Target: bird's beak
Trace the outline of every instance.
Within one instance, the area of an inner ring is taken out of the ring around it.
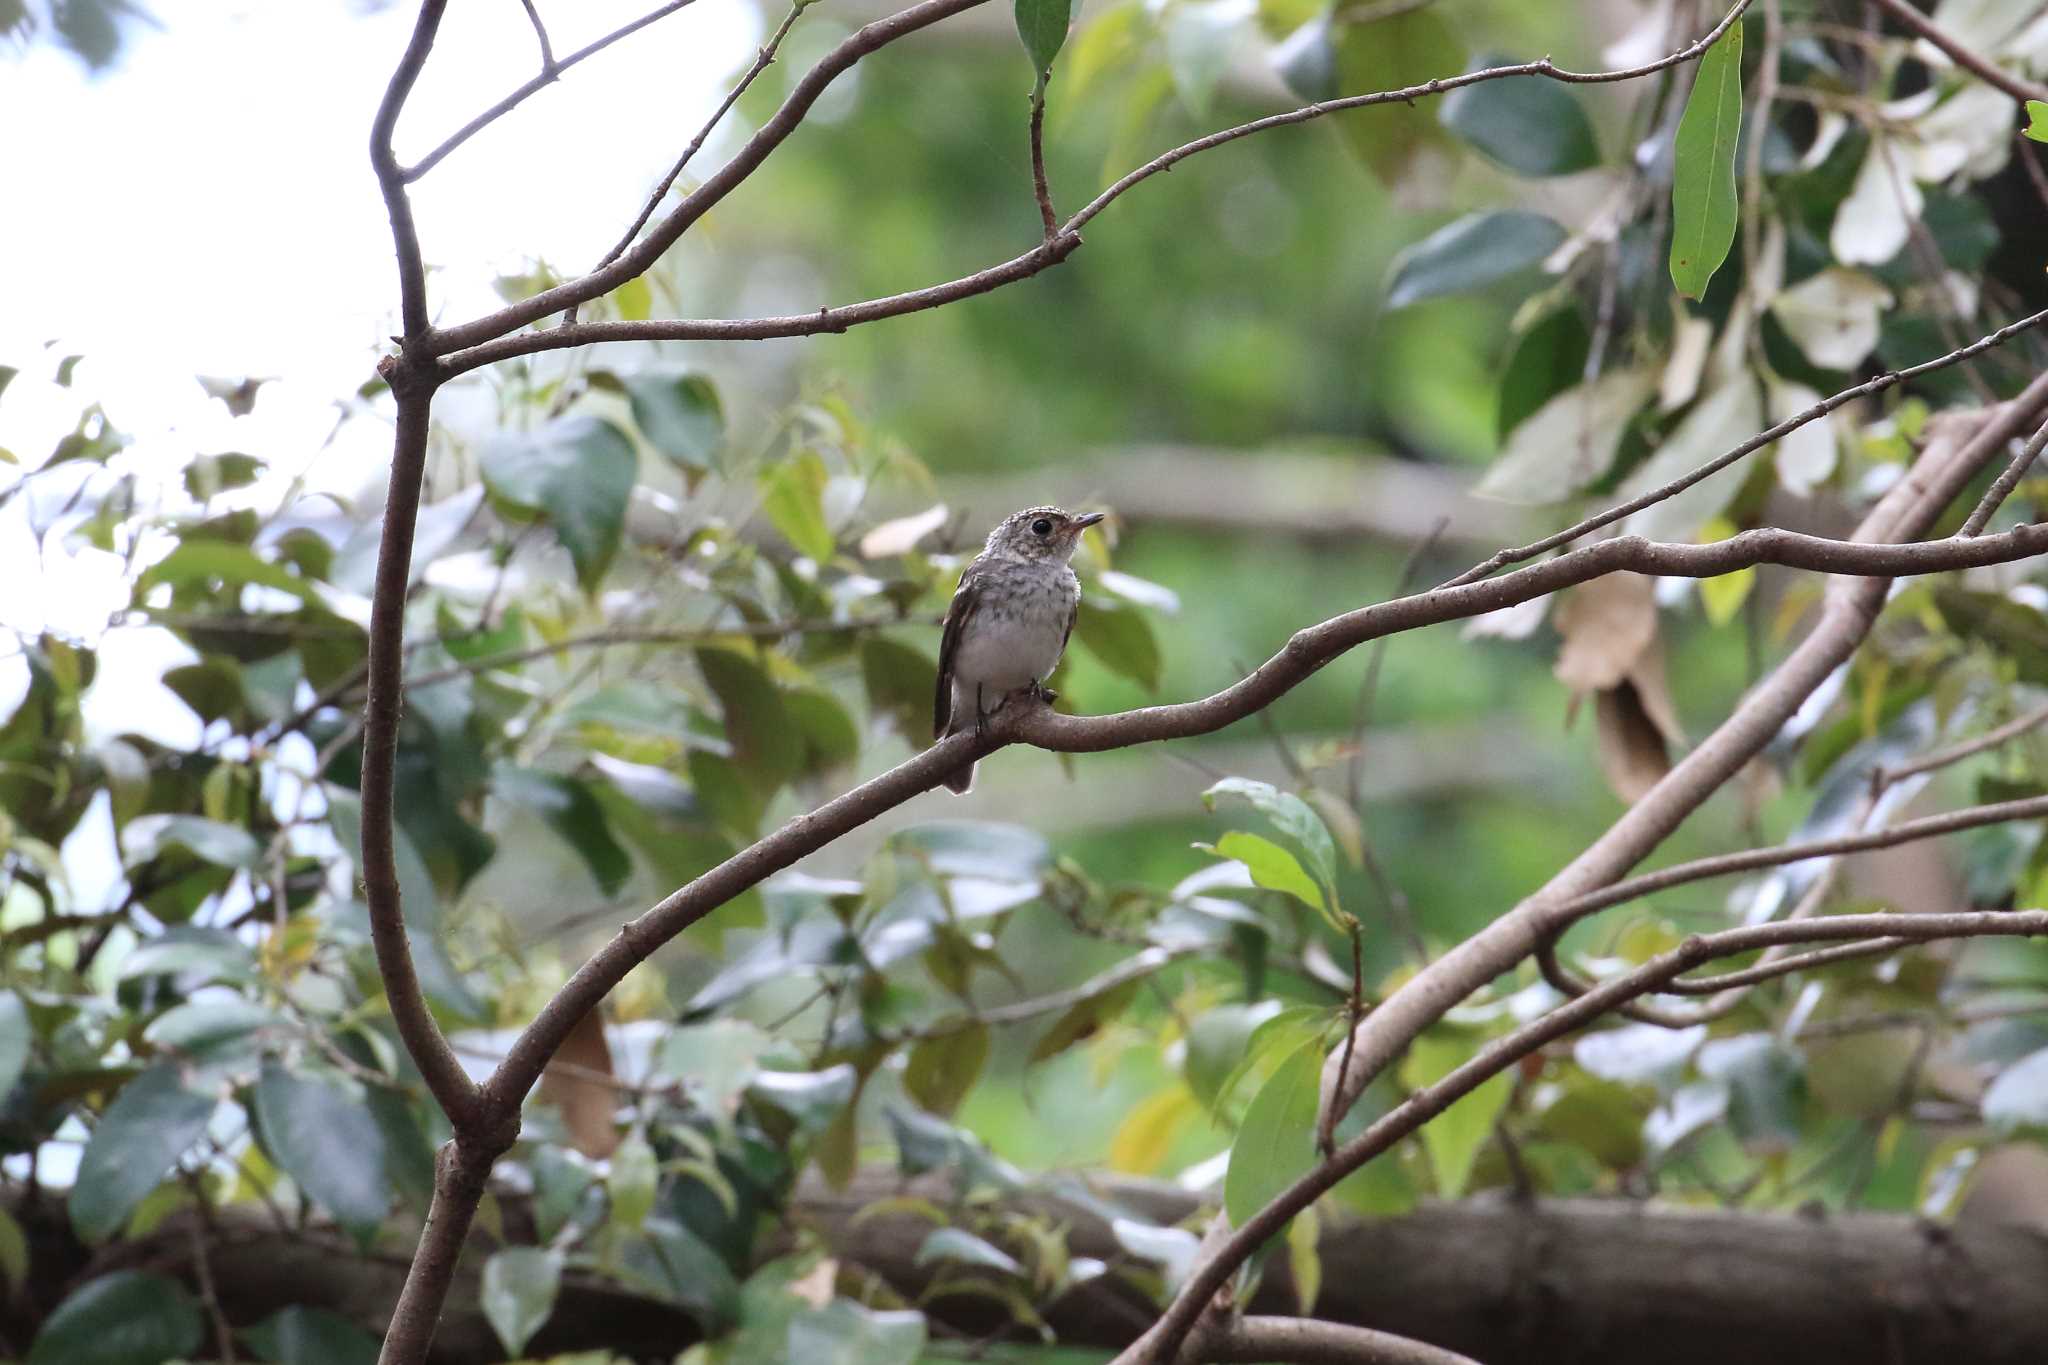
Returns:
[[[1105,513],[1090,513],[1073,518],[1072,524],[1076,531],[1082,530],[1105,520]]]

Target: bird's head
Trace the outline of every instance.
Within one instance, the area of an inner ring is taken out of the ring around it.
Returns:
[[[991,532],[984,553],[1014,559],[1063,563],[1071,558],[1085,529],[1103,520],[1102,513],[1072,514],[1051,505],[1026,509],[1009,516]]]

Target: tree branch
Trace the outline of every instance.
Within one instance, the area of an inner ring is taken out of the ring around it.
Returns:
[[[1964,45],[1917,10],[1906,0],[1873,0],[1874,4],[1888,14],[1903,27],[1911,30],[1948,56],[1958,65],[2023,105],[2028,100],[2048,101],[2048,87],[2006,71]]]
[[[1390,103],[1406,103],[1487,81],[1533,75],[1570,83],[1609,83],[1640,78],[1696,58],[1738,18],[1752,0],[1739,0],[1706,35],[1684,48],[1638,67],[1583,73],[1560,69],[1548,60],[1492,67],[1396,89],[1317,103],[1222,130],[1174,148],[1128,173],[1046,237],[1038,248],[991,268],[941,285],[818,313],[775,318],[718,320],[667,320],[563,326],[540,333],[507,335],[543,317],[599,296],[645,270],[706,211],[753,171],[795,127],[816,97],[845,67],[896,38],[978,4],[983,0],[928,0],[857,32],[811,70],[783,106],[734,159],[684,200],[638,245],[604,267],[467,324],[442,330],[433,344],[449,376],[513,356],[603,341],[652,340],[737,340],[814,335],[934,307],[1015,283],[1061,261],[1082,243],[1079,228],[1136,185],[1198,153],[1273,128],[1309,122],[1332,113]]]
[[[1997,510],[2011,494],[2037,460],[2044,446],[2048,446],[2048,423],[2044,423],[1993,482],[1957,534],[1965,537],[1978,535]]]
[[[812,106],[836,78],[866,56],[899,39],[980,4],[985,0],[923,0],[917,4],[859,29],[828,52],[799,80],[781,106],[724,166],[703,181],[641,239],[608,265],[457,327],[441,329],[434,340],[434,354],[441,355],[483,343],[546,317],[603,295],[643,273],[699,219],[747,179],[801,123]]]
[[[792,6],[770,38],[759,50],[753,63],[732,86],[722,101],[691,140],[679,158],[658,183],[629,228],[593,269],[600,270],[614,262],[630,246],[694,156],[737,101],[766,68],[772,64],[782,42],[810,0],[803,0]]]
[[[1197,1266],[1158,1323],[1114,1361],[1112,1365],[1160,1365],[1171,1360],[1207,1305],[1237,1267],[1300,1212],[1344,1178],[1483,1083],[1539,1049],[1598,1019],[1610,1010],[1716,958],[1741,954],[1777,944],[1891,936],[1920,941],[1968,936],[2048,934],[2048,910],[1927,915],[1865,915],[1767,923],[1689,937],[1678,946],[1484,1046],[1473,1058],[1389,1111],[1270,1201]]]
[[[1289,1365],[1478,1365],[1469,1357],[1416,1340],[1373,1329],[1313,1319],[1278,1316],[1247,1316],[1192,1336],[1183,1359],[1223,1363],[1285,1362]]]
[[[1889,586],[1884,576],[1830,585],[1820,620],[1809,634],[1727,719],[1582,853],[1531,896],[1422,970],[1361,1022],[1357,1031],[1358,1064],[1340,1076],[1326,1065],[1320,1130],[1326,1147],[1337,1120],[1367,1084],[1422,1031],[1458,1002],[1534,951],[1542,941],[1573,922],[1558,906],[1622,876],[1761,750],[1818,685],[1857,648],[1873,623]],[[1858,541],[1885,540],[1922,534],[1979,469],[2048,403],[2048,376],[2041,376],[2016,400],[1977,418],[1954,418],[1937,429],[1924,453],[1865,518],[1855,534]],[[1517,580],[1630,541],[1624,536],[1504,576],[1424,595],[1424,600]],[[1947,540],[1912,548],[1956,552],[1981,540]]]
[[[429,431],[430,395],[411,392],[399,398],[394,456],[379,547],[368,648],[368,680],[360,790],[362,814],[360,872],[379,972],[397,1030],[432,1095],[460,1133],[470,1121],[478,1094],[433,1018],[411,957],[401,902],[393,824],[397,736],[402,702],[403,608]]]
[[[670,0],[670,2],[596,40],[557,62],[551,60],[543,34],[543,63],[541,71],[451,135],[418,162],[401,172],[403,181],[409,184],[423,177],[461,145],[543,88],[559,79],[562,73],[624,38],[689,5],[694,0]]]
[[[392,143],[397,121],[431,51],[447,0],[423,0],[410,40],[386,88],[373,121],[369,152],[392,229],[399,273],[402,325],[407,342],[424,335],[430,330],[423,259],[407,190],[408,176],[398,165]]]
[[[1040,213],[1045,239],[1048,243],[1058,236],[1060,231],[1056,212],[1051,199],[1044,158],[1043,133],[1046,89],[1049,77],[1048,73],[1041,73],[1032,93],[1029,123],[1029,142],[1034,198]]]

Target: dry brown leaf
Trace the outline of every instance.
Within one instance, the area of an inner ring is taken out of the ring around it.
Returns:
[[[1670,770],[1671,760],[1662,732],[1646,710],[1635,686],[1625,680],[1620,686],[1597,693],[1595,707],[1595,725],[1599,765],[1610,786],[1623,801],[1633,803],[1649,791]]]
[[[600,1012],[592,1009],[577,1022],[543,1074],[539,1089],[539,1100],[559,1106],[572,1145],[587,1158],[598,1159],[609,1157],[621,1141],[614,1120],[617,1090],[609,1081],[615,1074]]]
[[[1603,691],[1617,686],[1656,637],[1656,612],[1651,581],[1640,574],[1616,573],[1592,580],[1567,592],[1552,617],[1563,642],[1554,670],[1557,679],[1576,692]]]

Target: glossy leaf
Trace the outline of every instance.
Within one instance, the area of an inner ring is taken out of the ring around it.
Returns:
[[[944,1227],[935,1229],[927,1235],[914,1257],[913,1264],[920,1266],[936,1261],[948,1261],[997,1271],[1004,1274],[1022,1276],[1025,1270],[1017,1260],[989,1242],[960,1228]]]
[[[2039,142],[2048,142],[2048,102],[2030,99],[2024,103],[2029,122],[2023,131],[2028,138]]]
[[[242,827],[194,815],[158,814],[139,816],[130,821],[122,833],[122,841],[131,865],[149,860],[168,846],[176,845],[217,866],[241,869],[254,868],[263,852],[256,839]]]
[[[532,432],[502,432],[485,445],[480,462],[484,484],[494,498],[524,512],[546,518],[574,563],[579,583],[587,591],[595,590],[620,545],[626,508],[639,474],[633,443],[617,427],[603,420],[580,414],[559,418]]]
[[[1315,1160],[1315,1131],[1323,1049],[1319,1039],[1300,1046],[1282,1062],[1250,1101],[1232,1146],[1224,1184],[1224,1205],[1233,1225],[1240,1226],[1312,1166]]]
[[[486,1318],[506,1351],[516,1359],[552,1314],[560,1282],[562,1259],[558,1252],[531,1246],[509,1246],[494,1252],[486,1262],[481,1277],[481,1304]]]
[[[622,381],[630,402],[633,419],[643,435],[668,461],[691,471],[716,469],[725,437],[726,421],[717,389],[707,377],[698,373],[664,374],[627,375]]]
[[[1389,12],[1389,16],[1368,22],[1343,22],[1338,25],[1335,61],[1338,94],[1351,95],[1400,89],[1460,70],[1465,66],[1466,50],[1455,29],[1433,5]],[[1446,141],[1435,110],[1422,101],[1414,105],[1388,103],[1336,116],[1346,140],[1384,183],[1392,183],[1413,165],[1419,150]]]
[[[493,772],[492,790],[494,794],[524,806],[540,816],[550,828],[575,850],[605,896],[615,896],[632,872],[631,857],[612,834],[603,809],[585,783],[563,775],[501,764]]]
[[[1598,146],[1591,120],[1568,86],[1538,76],[1522,76],[1466,85],[1444,96],[1440,112],[1441,123],[1504,168],[1527,177],[1555,176],[1587,169],[1599,163]],[[1510,58],[1488,55],[1475,62],[1476,69],[1509,64]]]
[[[1544,260],[1565,241],[1565,229],[1546,216],[1519,210],[1476,212],[1454,221],[1399,253],[1391,267],[1386,307],[1397,309],[1432,298],[1479,289],[1513,275]]]
[[[28,1352],[27,1365],[156,1365],[195,1353],[203,1341],[201,1309],[182,1284],[165,1276],[123,1269],[89,1280],[64,1299],[44,1320]]]
[[[804,740],[768,673],[750,657],[736,651],[720,648],[701,648],[694,655],[699,670],[718,699],[735,763],[744,777],[759,791],[770,791],[800,771],[804,758]]]
[[[888,721],[904,739],[921,746],[931,731],[934,683],[937,669],[933,658],[917,649],[878,635],[863,639],[860,646],[861,677],[871,713]]]
[[[1140,983],[1136,980],[1130,980],[1069,1006],[1034,1046],[1029,1058],[1032,1063],[1042,1062],[1093,1035],[1105,1024],[1121,1014],[1135,996]]]
[[[1213,846],[1196,845],[1218,856],[1232,859],[1245,865],[1255,884],[1265,889],[1285,892],[1319,912],[1328,913],[1329,907],[1321,888],[1290,852],[1264,837],[1240,831],[1230,831],[1221,836]]]
[[[254,1092],[254,1111],[265,1150],[302,1191],[362,1241],[371,1237],[389,1209],[393,1193],[386,1174],[384,1137],[375,1119],[358,1098],[325,1081],[298,1074],[273,1061],[265,1066]]]
[[[160,1061],[127,1083],[100,1117],[82,1157],[67,1205],[73,1225],[83,1240],[97,1243],[119,1231],[131,1211],[164,1179],[178,1159],[201,1139],[217,1103],[215,1095],[188,1088],[179,1065]]]
[[[1203,793],[1204,803],[1214,810],[1218,797],[1238,797],[1244,799],[1295,842],[1308,857],[1309,870],[1317,876],[1325,888],[1335,888],[1337,876],[1337,856],[1334,840],[1320,816],[1301,798],[1266,783],[1232,776],[1217,782]]]
[[[279,1310],[255,1326],[242,1329],[239,1334],[260,1359],[271,1365],[375,1365],[379,1351],[379,1341],[355,1321],[325,1309],[295,1304]]]
[[[829,476],[821,458],[815,452],[805,451],[764,471],[760,479],[763,510],[777,530],[796,551],[822,564],[833,556],[836,544],[825,513],[824,498]]]
[[[1673,235],[1669,272],[1680,294],[1700,299],[1733,245],[1738,213],[1735,157],[1742,116],[1741,70],[1743,25],[1734,22],[1702,57],[1676,134],[1673,191]]]
[[[613,1224],[626,1229],[637,1229],[645,1222],[653,1208],[659,1172],[654,1152],[642,1136],[635,1134],[624,1141],[612,1155],[607,1187]]]

